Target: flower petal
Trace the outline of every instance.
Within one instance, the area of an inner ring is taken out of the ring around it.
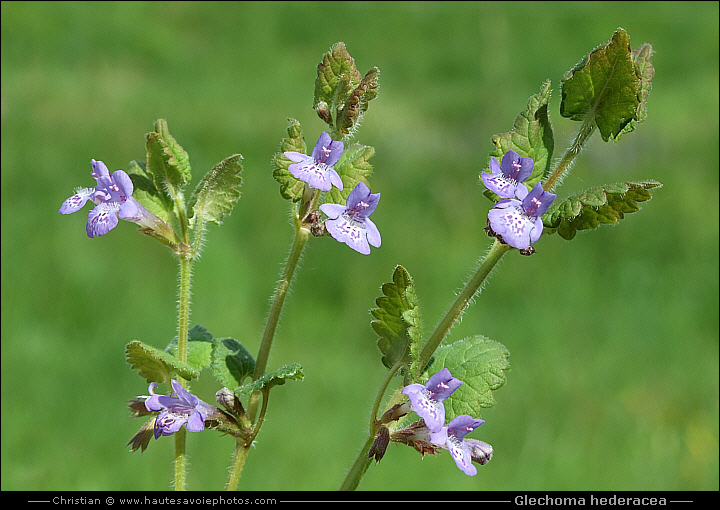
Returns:
[[[463,382],[453,377],[447,368],[443,368],[431,377],[428,381],[425,386],[432,394],[434,399],[440,401],[444,401],[458,388],[463,384]]]
[[[433,399],[430,391],[420,384],[413,384],[403,388],[402,393],[407,395],[412,403],[413,409],[425,422],[427,426],[431,431],[436,432],[443,428],[445,417],[445,409],[443,403]]]
[[[376,225],[367,217],[365,220],[365,226],[367,233],[367,239],[370,244],[378,249],[381,245],[381,236],[379,231]]]
[[[346,209],[344,205],[327,203],[322,205],[318,208],[331,219],[335,219],[342,215]]]
[[[370,248],[367,239],[366,231],[359,223],[349,221],[344,215],[336,219],[332,219],[326,220],[325,225],[327,230],[337,241],[345,243],[351,248],[362,254],[370,254]]]
[[[469,476],[473,476],[477,474],[477,468],[472,463],[472,456],[469,448],[465,441],[449,435],[447,441],[446,445],[457,466]]]
[[[83,188],[77,190],[75,194],[64,201],[59,210],[59,213],[64,214],[68,214],[73,213],[81,209],[94,192],[94,188]]]
[[[199,411],[196,411],[188,418],[186,427],[188,431],[195,432],[199,432],[204,430],[204,419]]]
[[[329,191],[332,187],[332,183],[327,174],[327,170],[325,166],[321,164],[317,164],[314,160],[310,159],[299,163],[293,164],[288,167],[289,172],[296,178],[307,183],[310,187],[324,191]]]
[[[284,152],[284,156],[292,161],[296,163],[302,162],[313,159],[312,157],[298,152],[290,151],[286,151],[288,152]]]
[[[112,173],[112,178],[113,182],[117,185],[120,191],[125,198],[131,198],[134,188],[132,180],[126,172],[122,170],[118,170]]]
[[[520,249],[526,249],[531,245],[530,234],[534,227],[535,221],[524,214],[522,208],[518,200],[508,200],[506,204],[499,208],[497,207],[489,211],[488,216],[492,230],[497,234],[501,236],[504,242],[513,247]]]
[[[91,238],[106,234],[111,230],[117,226],[118,222],[117,212],[119,207],[117,203],[110,202],[106,202],[96,206],[88,213],[88,221],[86,227],[87,235]]]

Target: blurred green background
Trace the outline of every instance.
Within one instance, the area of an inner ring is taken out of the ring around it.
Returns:
[[[124,221],[109,235],[90,240],[85,234],[86,211],[65,217],[56,211],[77,186],[91,186],[90,158],[102,159],[113,171],[144,155],[144,136],[161,117],[190,155],[195,182],[217,162],[238,151],[244,155],[243,197],[221,227],[211,227],[195,272],[192,317],[217,336],[235,337],[256,353],[273,289],[292,239],[288,204],[280,197],[270,164],[290,117],[300,119],[311,147],[324,126],[311,108],[316,64],[335,42],[344,41],[362,73],[380,67],[380,95],[371,105],[356,139],[376,148],[371,188],[383,196],[374,217],[384,244],[366,258],[329,238],[310,241],[282,318],[268,367],[299,361],[307,377],[273,390],[267,420],[246,465],[240,489],[336,490],[366,437],[370,406],[384,373],[368,313],[396,264],[404,264],[415,280],[428,333],[491,243],[482,230],[490,205],[477,182],[491,149],[490,136],[507,130],[545,79],[551,79],[557,156],[579,126],[558,116],[560,78],[591,49],[609,40],[618,26],[628,30],[633,48],[651,42],[656,72],[646,122],[618,143],[603,143],[597,133],[560,190],[561,196],[592,186],[628,180],[657,179],[665,184],[639,212],[568,242],[555,235],[541,239],[535,257],[507,256],[448,340],[481,333],[506,345],[512,354],[508,383],[496,393],[497,407],[482,412],[487,422],[471,436],[493,444],[496,457],[473,478],[460,473],[448,454],[423,459],[410,447],[391,445],[383,461],[371,466],[359,489],[480,490],[718,490],[718,212],[718,177],[718,2],[490,2],[47,3],[2,2],[2,490],[167,489],[171,482],[172,440],[158,440],[142,455],[124,447],[142,423],[127,416],[126,401],[148,388],[124,361],[123,346],[133,338],[163,348],[176,333],[176,266],[171,253]],[[214,433],[190,434],[190,489],[220,489],[224,484],[234,441]],[[210,403],[217,388],[206,374],[192,388]]]

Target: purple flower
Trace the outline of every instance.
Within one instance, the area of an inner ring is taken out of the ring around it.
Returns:
[[[541,184],[537,183],[529,193],[524,185],[518,185],[516,192],[517,199],[508,199],[497,202],[494,208],[489,211],[488,216],[491,228],[497,234],[501,236],[504,242],[513,247],[523,250],[528,248],[538,240],[543,230],[543,225],[541,217],[548,209],[557,196],[544,190]]]
[[[470,415],[460,415],[455,418],[446,426],[442,427],[439,431],[430,433],[430,442],[435,445],[447,448],[459,469],[463,470],[468,476],[473,476],[477,474],[477,468],[472,464],[473,456],[473,452],[479,445],[468,442],[473,440],[464,440],[464,436],[485,422],[484,420],[472,418]],[[493,455],[491,446],[489,456]]]
[[[345,243],[351,248],[363,254],[370,254],[370,246],[381,247],[381,236],[376,226],[369,218],[376,208],[381,193],[371,194],[369,189],[364,183],[359,182],[349,195],[345,205],[327,203],[320,206],[320,210],[330,218],[325,221],[326,230],[338,241]]]
[[[323,131],[310,156],[298,152],[288,151],[283,154],[296,164],[290,164],[288,171],[296,178],[307,183],[310,187],[325,191],[330,190],[333,185],[342,190],[343,186],[342,180],[332,166],[339,161],[344,149],[343,141],[332,141],[331,137]]]
[[[170,380],[174,392],[169,396],[154,393],[154,389],[158,386],[154,382],[150,384],[149,389],[150,395],[138,398],[146,398],[145,405],[149,412],[160,412],[155,420],[154,429],[154,435],[156,439],[162,436],[171,435],[179,430],[184,423],[188,431],[199,432],[204,429],[204,422],[216,414],[216,408],[204,402],[184,389],[180,383],[175,380]]]
[[[89,199],[97,205],[90,211],[86,228],[87,235],[91,238],[106,234],[118,225],[118,218],[137,223],[142,226],[152,228],[158,218],[153,215],[132,197],[133,189],[133,183],[127,173],[122,170],[118,170],[110,174],[106,165],[101,161],[93,160],[91,162],[93,169],[91,176],[97,180],[97,186],[90,188],[77,188],[76,194],[66,199],[60,208],[58,213],[65,214],[74,213],[82,208]]]
[[[491,158],[490,166],[491,174],[481,173],[481,179],[487,188],[503,198],[513,198],[517,189],[519,184],[527,179],[532,173],[534,166],[534,161],[528,157],[520,157],[514,150],[508,150],[502,158],[502,165],[499,164],[495,157]]]
[[[443,368],[429,379],[425,385],[419,384],[412,384],[405,387],[401,392],[409,396],[413,409],[420,417],[424,419],[426,425],[432,431],[438,431],[442,429],[445,421],[445,411],[443,401],[449,397],[453,392],[464,383],[452,376],[447,368]]]

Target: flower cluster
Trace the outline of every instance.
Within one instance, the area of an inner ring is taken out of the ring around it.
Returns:
[[[471,477],[478,473],[472,461],[485,465],[492,457],[493,449],[489,444],[473,439],[465,439],[465,435],[484,423],[484,420],[474,418],[469,415],[461,415],[454,418],[445,426],[445,411],[443,401],[447,399],[463,382],[453,377],[447,368],[443,368],[429,379],[425,385],[419,384],[411,384],[402,389],[402,393],[409,397],[413,410],[424,420],[427,430],[414,430],[412,434],[426,440],[432,445],[447,449],[450,453],[459,469]]]
[[[122,170],[117,170],[111,174],[104,162],[92,159],[91,163],[93,170],[90,175],[97,181],[97,186],[90,188],[77,188],[75,194],[64,201],[59,210],[60,214],[69,214],[80,210],[85,204],[89,200],[97,205],[89,213],[86,228],[87,235],[91,238],[106,234],[118,225],[118,218],[136,223],[144,227],[153,228],[160,219],[145,209],[132,195],[134,189],[132,181],[127,173]]]
[[[338,241],[363,254],[370,254],[370,245],[379,248],[381,244],[381,236],[376,226],[369,218],[379,202],[380,193],[372,194],[367,186],[360,181],[348,196],[345,205],[328,203],[321,205],[320,209],[328,218],[325,223],[326,230]],[[283,152],[286,157],[295,163],[288,166],[288,171],[296,178],[304,182],[310,187],[323,191],[329,191],[334,186],[343,191],[343,181],[333,167],[340,159],[344,150],[344,142],[332,140],[329,134],[323,131],[310,156],[292,151]]]
[[[541,184],[537,183],[530,192],[523,183],[532,173],[534,166],[534,162],[531,158],[519,156],[515,151],[510,150],[502,157],[502,165],[492,156],[490,166],[491,174],[481,173],[481,179],[487,188],[502,198],[488,214],[488,221],[493,232],[505,243],[521,250],[527,250],[540,238],[543,228],[542,217],[555,199],[556,195],[544,190]]]

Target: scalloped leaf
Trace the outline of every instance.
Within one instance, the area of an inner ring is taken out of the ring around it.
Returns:
[[[376,299],[377,308],[372,309],[371,313],[375,319],[371,323],[371,327],[380,337],[377,342],[379,349],[383,355],[382,362],[388,368],[392,368],[397,362],[417,355],[417,350],[422,337],[422,329],[420,312],[412,278],[403,266],[399,265],[394,270],[391,283],[386,283],[382,285],[383,296]]]
[[[532,175],[524,182],[531,189],[538,182],[544,179],[551,171],[551,161],[554,148],[554,138],[552,128],[548,114],[548,105],[551,95],[551,82],[548,80],[543,83],[540,92],[530,97],[528,101],[527,108],[516,117],[513,129],[508,132],[494,135],[491,139],[496,148],[490,155],[501,161],[504,154],[509,150],[513,150],[521,156],[533,158],[535,164]],[[483,194],[495,202],[501,199],[488,189]]]
[[[653,50],[651,45],[646,43],[632,51],[632,58],[637,72],[640,78],[640,101],[637,110],[637,120],[633,120],[623,129],[623,133],[632,132],[638,124],[646,119],[647,115],[647,109],[646,105],[648,96],[652,86],[652,81],[655,71],[651,61]]]
[[[361,83],[362,76],[357,69],[355,62],[348,52],[343,42],[337,42],[331,50],[323,55],[322,62],[318,64],[315,85],[313,107],[317,108],[318,104],[323,102],[330,106],[334,112],[341,105],[345,103],[350,92]]]
[[[288,118],[288,127],[287,129],[288,137],[282,139],[280,151],[273,158],[274,169],[273,176],[281,185],[280,192],[284,199],[295,201],[299,201],[303,195],[305,184],[304,182],[296,178],[289,172],[288,168],[293,162],[284,156],[284,152],[289,151],[307,154],[307,147],[304,140],[301,123],[293,118]]]
[[[234,392],[237,395],[249,394],[254,391],[259,391],[265,388],[269,389],[276,385],[282,385],[288,380],[303,380],[304,376],[302,368],[298,363],[292,363],[281,367],[273,372],[267,373],[262,377],[255,381],[237,388]]]
[[[578,230],[595,229],[601,224],[617,224],[619,220],[624,218],[625,214],[639,211],[638,203],[652,199],[651,190],[663,186],[659,182],[652,180],[643,182],[627,182],[593,188],[554,203],[543,217],[544,233],[551,234],[556,232],[565,239],[570,240],[574,238]]]
[[[230,214],[236,202],[240,196],[240,187],[242,183],[242,155],[236,154],[225,159],[216,165],[206,174],[193,193],[188,208],[190,215],[194,215],[199,220],[216,224],[221,224],[223,216]]]
[[[641,70],[636,67],[627,32],[623,29],[618,29],[610,42],[600,46],[586,56],[564,76],[561,82],[562,90],[562,98],[560,108],[561,115],[573,120],[594,123],[598,128],[604,141],[611,139],[616,140],[632,121],[638,121],[643,89]],[[642,62],[649,64],[649,57]],[[641,55],[646,55],[644,50]]]
[[[170,134],[167,122],[163,119],[158,119],[155,124],[155,131],[146,134],[146,142],[147,155],[146,164],[146,171],[153,181],[157,189],[167,190],[172,196],[178,193],[191,178],[191,171],[188,154],[176,141]]]
[[[255,360],[240,342],[232,338],[215,338],[213,343],[211,368],[217,381],[223,386],[230,388],[235,388],[241,385],[244,379],[252,375],[255,368]]]
[[[199,371],[187,363],[182,362],[170,353],[164,352],[150,346],[146,345],[139,341],[135,340],[126,345],[125,352],[127,361],[133,369],[138,370],[139,374],[149,382],[155,382],[159,383],[167,381],[176,373],[188,381],[199,376]]]
[[[211,354],[213,346],[213,335],[205,328],[199,324],[192,327],[188,332],[188,344],[187,363],[199,371],[211,365]],[[177,358],[177,345],[178,339],[176,335],[164,350]]]
[[[442,345],[436,350],[433,360],[426,373],[432,374],[437,372],[443,368],[447,368],[454,377],[463,381],[463,385],[459,388],[445,401],[446,421],[451,421],[454,417],[464,414],[468,414],[474,417],[478,418],[480,408],[488,408],[495,405],[495,400],[492,392],[503,386],[507,382],[506,373],[510,369],[509,358],[510,353],[504,345],[480,335],[476,335],[447,345]]]
[[[355,144],[345,149],[341,158],[333,167],[342,179],[343,183],[343,191],[333,186],[325,195],[325,201],[330,203],[345,204],[348,196],[359,182],[362,182],[369,186],[367,178],[372,174],[373,170],[372,166],[368,160],[374,155],[375,151],[374,147]]]

